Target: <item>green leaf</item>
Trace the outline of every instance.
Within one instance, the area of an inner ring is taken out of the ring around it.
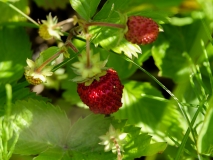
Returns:
[[[38,66],[42,65],[43,63],[58,52],[59,52],[59,47],[53,46],[51,47],[50,47],[40,53],[39,57],[36,59],[36,64],[37,62]],[[52,61],[48,62],[51,63],[51,62]]]
[[[112,154],[112,152],[94,152],[86,153],[86,154],[82,152],[74,151],[76,152],[68,152],[70,153],[68,154],[72,156],[72,160],[85,160],[83,159],[88,160],[102,160],[106,159],[113,160],[117,160],[116,154]],[[66,160],[71,160],[69,159],[68,159]]]
[[[191,65],[185,54],[187,54],[191,57],[192,61],[196,64],[203,63],[199,61],[202,56],[203,51],[200,42],[201,39],[206,42],[208,40],[208,36],[206,35],[205,30],[200,20],[196,20],[190,25],[188,25],[180,27],[168,25],[164,25],[163,28],[164,28],[164,32],[159,34],[159,36],[152,50],[153,57],[155,61],[156,65],[159,69],[160,70],[159,74],[162,76],[171,78],[177,83],[182,83],[188,81],[189,74],[191,73],[191,69],[190,65]]]
[[[77,84],[75,82],[69,81],[66,79],[67,80],[63,81],[62,85],[62,89],[66,89],[65,90],[63,94],[63,98],[67,101],[72,104],[77,104],[79,107],[79,105],[82,106],[83,104],[77,92]]]
[[[62,95],[65,100],[73,105],[83,106],[83,104],[77,92],[77,83],[71,81],[71,79],[73,79],[76,75],[73,71],[71,67],[71,64],[75,62],[73,61],[77,59],[73,59],[68,63],[67,62],[66,67],[67,79],[63,80],[63,82],[61,84],[61,88],[65,90]]]
[[[88,0],[90,1],[86,0],[70,0],[70,3],[72,7],[83,19],[87,20],[87,21],[91,19],[91,18],[95,13],[100,2],[100,0]]]
[[[158,125],[158,124],[162,117],[166,108],[167,103],[162,96],[160,92],[148,83],[142,83],[134,81],[129,81],[131,82],[124,83],[123,97],[122,102],[123,102],[123,106],[119,109],[119,111],[112,115],[114,115],[118,118],[125,119],[127,118],[129,123],[132,124],[143,124],[144,128],[147,128],[144,126],[148,126],[150,127],[154,130]]]
[[[100,141],[99,136],[103,135],[107,132],[110,125],[111,124],[116,128],[121,128],[122,125],[123,127],[123,123],[119,123],[115,121],[112,121],[113,119],[109,117],[110,118],[104,118],[104,116],[102,115],[95,115],[93,114],[83,119],[79,119],[72,127],[69,133],[68,132],[67,142],[68,146],[74,150],[82,151],[86,153],[87,152],[91,152],[88,150],[92,149],[94,151],[103,151],[103,146],[99,145],[97,145]]]
[[[45,9],[50,9],[54,10],[58,8],[63,9],[65,9],[66,6],[69,2],[69,0],[34,0],[36,4],[40,7],[43,7]]]
[[[130,1],[126,0],[122,1],[118,0],[108,0],[94,18],[94,20],[98,20],[109,19],[110,17],[114,19],[119,19],[118,12],[121,13],[129,15],[127,16],[135,15],[139,15],[152,18],[158,22],[168,22],[168,18],[166,17],[171,14],[169,10],[165,10],[165,7],[172,6],[179,5],[182,0],[180,0],[172,1],[172,3],[168,3],[168,1],[164,0],[159,1],[154,0],[155,2],[150,1],[132,0]],[[154,9],[157,8],[158,8],[158,10]]]
[[[53,148],[49,148],[43,152],[33,159],[34,160],[48,160],[46,159],[57,160],[61,159],[65,160],[64,159],[66,152],[67,151],[62,150],[64,149],[60,147],[57,147]]]
[[[209,156],[213,156],[213,136],[212,138],[213,128],[212,124],[213,122],[213,107],[211,106],[210,106],[206,113],[202,128],[201,129],[199,134],[198,135],[198,139],[197,144],[199,153]]]
[[[3,23],[6,22],[19,21],[24,21],[27,19],[25,18],[20,14],[11,8],[6,4],[8,2],[1,2],[0,0],[0,9],[1,13],[4,13],[4,16],[0,16],[0,26],[2,22]],[[26,14],[28,14],[29,9],[28,5],[28,1],[26,0],[17,0],[19,1],[14,1],[14,3],[12,3],[12,4]]]
[[[126,139],[127,142],[125,146],[124,145],[123,159],[126,160],[131,160],[135,158],[139,158],[143,156],[150,156],[160,152],[163,152],[167,146],[168,145],[164,142],[154,143],[150,144],[151,138],[151,136],[146,133],[142,133],[140,132],[140,128],[136,127],[134,127],[130,125],[125,127],[124,132],[128,133],[128,135]]]
[[[155,45],[154,46],[152,50],[153,57],[156,65],[159,69],[160,70],[159,75],[171,78],[176,82],[178,82],[185,81],[187,76],[189,76],[190,68],[188,68],[187,58],[183,56],[183,53],[186,48],[185,49],[184,39],[183,41],[178,37],[183,36],[177,28],[171,26],[169,27],[164,27],[164,32],[167,34],[172,32],[177,34],[170,34],[170,39],[166,38],[166,35],[162,34],[162,36],[165,36],[165,39],[160,36],[157,42],[160,42]]]
[[[21,124],[23,129],[20,134],[19,139],[16,145],[14,153],[27,155],[38,154],[49,148],[49,147],[60,146],[63,148],[66,143],[66,136],[69,130],[70,126],[70,121],[64,112],[59,109],[61,108],[53,106],[49,103],[46,103],[42,101],[32,100],[26,101],[17,101],[12,108],[14,116],[19,117],[20,124]]]
[[[117,28],[109,27],[92,26],[91,28],[90,26],[90,33],[94,36],[92,37],[92,41],[97,47],[97,45],[101,45],[104,49],[108,50],[112,50],[117,53],[119,54],[123,53],[130,58],[133,56],[137,57],[138,53],[142,53],[141,49],[138,45],[130,43],[124,38],[125,28]],[[94,20],[95,21],[110,23],[119,24],[123,24],[124,26],[125,27],[126,23],[126,15],[121,15],[120,10],[125,4],[127,0],[123,1],[119,1],[117,0],[113,1],[109,0],[105,4],[101,10],[95,15]]]
[[[159,16],[161,16],[164,20],[166,16],[165,13],[167,14],[171,14],[172,12],[173,11],[168,8],[173,7],[175,7],[180,5],[183,0],[175,0],[171,1],[163,0],[142,0],[144,1],[138,0],[132,0],[127,2],[124,8],[125,12],[126,12],[131,15],[141,15],[151,17],[153,18],[153,16],[157,18]],[[164,15],[164,16],[161,15],[165,14]],[[158,8],[157,10],[155,9]]]
[[[47,157],[53,159],[61,159],[68,160],[71,156],[73,160],[84,159],[91,160],[95,159],[100,160],[104,158],[107,159],[116,159],[116,155],[111,152],[104,152],[104,146],[99,144],[100,141],[99,136],[104,135],[108,132],[110,124],[117,130],[118,129],[123,133],[128,133],[128,137],[126,139],[126,144],[124,145],[125,155],[124,157],[131,158],[139,157],[145,155],[151,155],[159,152],[165,149],[165,145],[156,143],[150,145],[151,136],[140,132],[140,128],[129,125],[125,127],[126,120],[117,120],[112,117],[104,117],[104,115],[99,115],[91,114],[83,119],[81,118],[71,126],[71,124],[65,113],[59,108],[44,102],[31,99],[27,101],[18,101],[13,105],[12,116],[16,118],[16,127],[21,130],[19,138],[14,150],[14,154],[33,155],[39,154],[34,160],[45,160]]]
[[[114,19],[119,20],[120,17],[119,16],[118,12],[122,11],[122,10],[126,5],[127,7],[127,5],[129,1],[127,0],[122,0],[124,1],[118,0],[108,0],[97,14],[95,15],[94,20],[98,20],[98,21],[102,20],[106,20],[106,19],[110,20]]]
[[[107,67],[112,68],[118,73],[119,77],[121,80],[126,79],[133,75],[136,71],[138,68],[136,66],[129,62],[124,59],[121,55],[114,53],[109,53],[108,51],[101,49],[100,52],[102,57],[105,57],[102,59],[104,59],[108,58]],[[149,50],[148,50],[138,56],[138,58],[133,58],[136,63],[141,64],[146,60],[148,59],[148,58],[151,54]]]
[[[99,145],[100,140],[98,137],[106,133],[111,123],[115,126],[121,128],[124,124],[123,122],[119,122],[119,123],[111,118],[106,118],[102,115],[91,115],[83,119],[80,119],[71,127],[70,121],[65,114],[60,108],[54,106],[48,103],[41,101],[31,100],[26,101],[18,101],[14,104],[13,108],[13,112],[12,116],[17,117],[17,126],[22,129],[14,153],[17,154],[31,155],[34,154],[41,154],[36,158],[39,160],[43,159],[51,154],[57,157],[62,157],[68,150],[74,157],[75,153],[77,156],[79,151],[82,151],[79,153],[82,157],[89,156],[90,158],[91,150],[96,156],[103,151],[103,146]],[[117,156],[111,153],[105,153],[108,157]],[[92,157],[94,158],[94,154]]]
[[[92,42],[96,45],[94,46],[101,45],[104,49],[108,50],[112,50],[117,53],[120,54],[124,53],[124,54],[130,58],[134,57],[138,57],[138,53],[142,53],[142,52],[141,48],[137,45],[129,42],[124,38],[124,30],[122,29],[106,27],[102,27],[96,26],[90,28],[90,33],[93,35]],[[114,21],[113,23],[119,23],[118,21]]]
[[[32,53],[30,47],[31,49],[31,46],[28,35],[27,35],[25,30],[22,28],[8,28],[4,27],[0,29],[0,54],[1,52],[0,61],[0,84],[9,83],[10,83],[19,79],[23,76],[24,70],[24,66],[26,66],[26,59],[30,57],[31,57]],[[21,41],[20,39],[21,36]]]

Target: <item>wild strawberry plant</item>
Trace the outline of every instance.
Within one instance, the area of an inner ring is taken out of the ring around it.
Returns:
[[[150,1],[146,0],[109,0],[105,1],[95,0],[32,1],[22,0],[0,0],[0,58],[0,159],[5,160],[13,159],[58,160],[99,160],[108,159],[116,160],[151,159],[178,160],[189,159],[210,160],[213,155],[213,142],[212,133],[213,115],[212,98],[213,88],[212,67],[213,49],[212,45],[213,21],[213,0],[154,0]],[[32,4],[36,4],[38,8],[43,8],[52,12],[45,15],[46,19],[34,20],[28,11],[33,10]],[[37,39],[46,44],[37,54],[31,47],[35,40],[30,37],[33,31],[38,35]],[[76,11],[70,17],[58,20],[55,9],[67,10]],[[157,66],[154,71],[145,66],[154,60],[150,67]],[[40,94],[34,92],[39,87],[43,87],[44,91]],[[45,92],[49,92],[49,96],[45,96]]]

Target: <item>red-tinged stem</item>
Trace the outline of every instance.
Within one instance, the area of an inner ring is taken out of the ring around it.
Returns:
[[[70,42],[68,42],[64,45],[70,47],[74,52],[78,53],[80,51]]]
[[[112,140],[115,145],[117,153],[117,158],[118,160],[122,160],[122,157],[120,147],[118,143],[115,138],[112,138]]]
[[[90,26],[101,26],[112,27],[116,28],[125,29],[126,26],[121,24],[117,24],[104,22],[88,22],[90,23],[86,23],[85,26],[89,27]]]
[[[70,32],[66,40],[65,45],[66,46],[70,47],[74,52],[78,53],[79,52],[77,48],[70,42],[73,36],[72,32]]]
[[[37,68],[36,72],[40,73],[44,67],[50,63],[52,61],[57,58],[60,54],[64,52],[65,51],[61,50],[55,54],[44,62],[39,68]]]
[[[54,29],[58,27],[68,23],[73,22],[73,18],[69,18],[69,19],[64,20],[58,23],[51,28]]]
[[[86,34],[86,49],[87,63],[87,67],[90,67],[90,35],[88,34]]]

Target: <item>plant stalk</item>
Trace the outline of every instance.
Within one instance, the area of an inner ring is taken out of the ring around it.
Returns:
[[[69,19],[64,20],[58,23],[51,28],[54,29],[65,24],[73,22],[73,18],[69,18]]]
[[[65,51],[61,50],[55,54],[44,62],[39,68],[37,68],[36,72],[40,73],[45,66],[55,59],[62,53]]]
[[[28,19],[29,21],[33,23],[37,26],[39,26],[39,24],[27,15],[15,6],[13,4],[9,3],[4,3],[14,10],[20,14],[24,17]]]

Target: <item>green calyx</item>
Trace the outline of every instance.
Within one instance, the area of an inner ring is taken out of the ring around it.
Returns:
[[[89,66],[88,63],[88,58],[85,51],[83,51],[79,57],[79,61],[72,64],[73,68],[72,68],[73,70],[78,76],[72,79],[72,81],[79,83],[85,83],[85,86],[88,86],[95,80],[99,81],[99,78],[102,76],[106,75],[107,72],[106,71],[107,68],[105,66],[107,62],[107,58],[105,61],[101,61],[100,59],[100,55],[99,53],[95,54],[90,53],[89,62]]]

